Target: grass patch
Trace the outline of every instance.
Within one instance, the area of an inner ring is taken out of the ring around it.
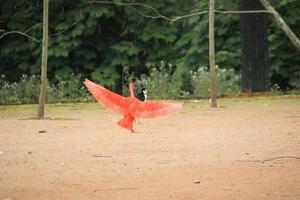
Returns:
[[[267,96],[245,97],[230,97],[222,98],[218,99],[218,103],[220,108],[230,106],[242,104],[257,105],[276,105],[280,104],[285,105],[300,105],[300,95],[285,95],[281,96]],[[56,110],[97,110],[105,108],[97,103],[60,103],[56,104],[46,104],[45,109],[47,113],[47,111]],[[0,111],[35,111],[37,108],[37,104],[31,104],[27,105],[0,105]],[[200,100],[187,100],[181,101],[185,103],[184,108],[188,109],[191,108],[195,109],[196,107],[203,108],[210,108],[209,101],[208,99],[202,99]],[[169,101],[172,102],[174,101]]]
[[[46,104],[45,106],[45,110],[88,110],[104,109],[102,106],[97,103],[61,103],[57,104]],[[0,105],[0,111],[32,111],[37,110],[38,105],[36,104],[28,104],[26,105]]]

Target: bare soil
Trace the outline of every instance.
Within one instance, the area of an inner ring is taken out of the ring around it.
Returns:
[[[190,101],[178,112],[165,117],[149,120],[140,120],[141,124],[135,123],[136,134],[130,134],[127,130],[117,126],[116,121],[122,117],[107,111],[95,104],[51,105],[46,110],[47,118],[43,120],[36,120],[34,106],[0,106],[0,200],[29,199],[70,199],[137,200],[173,199],[182,200],[215,199],[238,200],[244,199],[255,200],[279,200],[284,199],[295,200],[300,199],[300,98],[250,98],[241,100],[225,99],[220,101],[221,107],[213,109],[209,107],[206,99],[199,102]]]

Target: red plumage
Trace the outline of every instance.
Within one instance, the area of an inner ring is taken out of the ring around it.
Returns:
[[[98,85],[87,79],[85,79],[84,83],[93,96],[97,99],[96,100],[106,108],[114,112],[124,115],[123,119],[117,122],[117,124],[132,131],[133,132],[132,124],[135,118],[153,118],[161,116],[166,115],[177,110],[182,107],[182,103],[175,103],[149,102],[143,102],[138,100],[134,95],[134,84],[130,83],[129,87],[130,91],[130,97],[125,97],[121,96],[99,85]]]

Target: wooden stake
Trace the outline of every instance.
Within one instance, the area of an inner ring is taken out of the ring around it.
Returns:
[[[42,119],[44,116],[44,111],[46,96],[47,76],[47,68],[48,48],[48,12],[49,2],[48,0],[44,0],[43,9],[43,33],[42,50],[42,54],[41,73],[41,82],[40,86],[39,103],[37,113],[37,117],[38,119]]]
[[[216,77],[215,58],[215,49],[214,30],[214,14],[215,0],[210,0],[209,9],[209,51],[210,69],[210,91],[211,103],[211,107],[217,107],[217,84]]]

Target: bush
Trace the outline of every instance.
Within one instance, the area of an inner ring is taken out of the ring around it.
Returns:
[[[240,75],[236,73],[233,69],[220,69],[217,65],[216,68],[217,84],[218,96],[222,96],[230,94],[238,93],[240,91],[239,87],[240,83]],[[191,72],[192,79],[192,83],[194,87],[194,96],[197,97],[209,97],[210,95],[210,82],[208,69],[203,67],[199,67],[197,71]]]
[[[51,103],[55,103],[60,102],[58,103],[71,102],[76,102],[89,101],[91,100],[91,96],[83,84],[83,79],[81,75],[77,75],[71,74],[68,79],[64,79],[58,76],[55,76],[54,82],[47,85],[47,102]]]
[[[6,80],[5,75],[0,75],[0,104],[21,104],[38,103],[40,77],[33,75],[29,77],[26,75],[22,75],[19,82],[10,83]],[[57,75],[52,83],[48,83],[47,85],[46,102],[50,103],[71,102],[87,101],[91,101],[92,97],[86,89],[83,84],[83,80],[81,75],[77,75],[71,74],[67,79],[63,79]]]
[[[144,75],[136,79],[136,95],[143,88],[147,88],[149,92],[149,99],[165,99],[188,98],[205,98],[209,97],[210,87],[209,73],[207,68],[201,67],[196,71],[192,71],[187,73],[178,73],[171,64],[166,63],[162,61],[159,65],[150,67],[150,71],[148,76]],[[51,82],[47,84],[47,88],[46,103],[82,102],[93,101],[95,100],[84,86],[82,76],[78,75],[70,74],[67,79],[56,76]],[[37,103],[38,101],[40,77],[33,75],[31,76],[23,75],[18,82],[9,83],[3,74],[0,78],[0,104],[8,104]],[[220,96],[239,92],[239,88],[240,76],[231,69],[221,69],[217,68],[218,95]],[[129,93],[127,85],[122,92],[126,97]],[[134,78],[132,77],[126,76],[127,80]]]
[[[29,79],[27,75],[22,75],[19,82],[17,84],[16,82],[10,83],[6,80],[5,75],[1,75],[0,84],[1,88],[0,89],[0,104],[13,104],[32,103],[37,102],[39,89],[38,86],[39,78],[33,75]]]
[[[149,96],[152,98],[164,99],[185,98],[208,98],[210,95],[210,78],[209,73],[207,68],[203,67],[198,68],[198,70],[187,73],[183,73],[179,75],[173,70],[172,66],[163,64],[158,67],[151,68],[149,76],[141,76],[140,80],[135,81],[138,88],[146,87],[149,92]],[[240,75],[232,69],[221,69],[218,67],[216,67],[216,71],[218,92],[218,96],[222,96],[230,94],[238,93],[240,91],[239,87],[240,83]]]
[[[210,92],[209,88],[210,88],[209,72],[203,67],[199,67],[197,71],[191,71],[192,83],[194,86],[194,91],[193,93],[195,97],[208,97]]]
[[[182,90],[180,90],[180,84],[181,86],[180,78],[173,74],[174,72],[172,65],[166,64],[162,61],[159,67],[151,67],[149,76],[143,75],[142,75],[140,79],[137,79],[136,84],[140,92],[141,87],[142,88],[147,88],[149,93],[149,96],[154,99],[171,99],[178,98],[181,94],[182,96]]]
[[[16,98],[14,94],[14,92],[13,85],[6,81],[6,79],[5,75],[1,75],[0,78],[0,104],[4,104],[14,102]]]

